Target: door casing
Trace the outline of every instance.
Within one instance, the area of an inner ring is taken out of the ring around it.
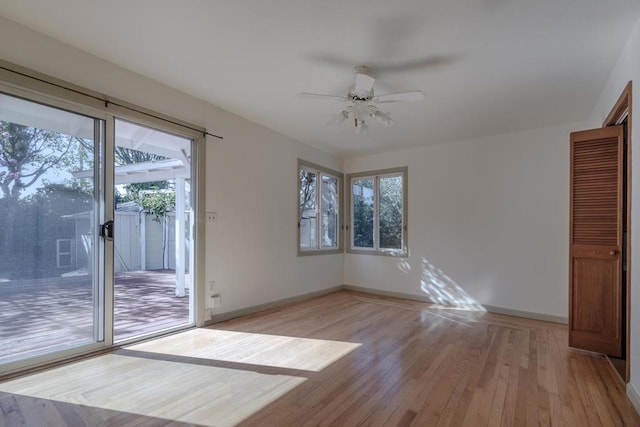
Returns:
[[[625,371],[620,379],[627,384],[630,379],[630,354],[631,318],[631,284],[632,272],[631,255],[632,251],[631,242],[632,229],[631,210],[632,184],[632,81],[629,81],[603,123],[603,127],[616,126],[626,122],[625,146],[626,156],[624,161],[626,186],[623,196],[625,200],[624,212],[625,216],[624,227],[626,233],[624,244],[625,256],[623,261],[625,270],[624,281],[621,285],[626,297],[624,307],[620,307],[621,313],[621,326],[623,333],[622,340],[623,344],[625,365]],[[572,261],[571,256],[569,260],[570,266],[569,270],[570,300],[569,310],[571,313],[571,265]],[[611,363],[613,371],[618,372]]]
[[[633,82],[629,81],[603,123],[603,127],[619,125],[626,120],[627,125],[626,140],[626,211],[626,223],[625,225],[627,234],[625,243],[626,255],[626,271],[624,287],[626,294],[626,303],[624,309],[625,332],[623,338],[625,346],[625,374],[622,379],[627,384],[630,380],[631,370],[630,360],[631,298],[630,300],[632,266],[631,261],[631,239],[632,227],[631,212],[632,190],[632,163],[631,159],[632,147],[632,102]]]

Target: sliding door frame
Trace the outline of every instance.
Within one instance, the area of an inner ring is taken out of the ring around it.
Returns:
[[[204,316],[198,311],[199,301],[204,301],[204,293],[200,291],[199,283],[204,283],[204,271],[200,269],[205,265],[201,258],[204,253],[204,233],[199,231],[204,229],[204,224],[199,221],[205,217],[204,204],[199,201],[205,198],[204,186],[199,184],[205,179],[198,173],[204,174],[203,160],[204,156],[204,138],[201,133],[187,130],[161,119],[135,112],[130,109],[117,106],[113,106],[110,110],[111,114],[107,121],[107,129],[113,134],[112,138],[107,137],[107,153],[111,154],[111,159],[107,158],[107,165],[114,165],[115,133],[116,120],[120,120],[131,124],[149,128],[189,140],[191,147],[190,181],[191,189],[191,207],[194,213],[194,220],[190,225],[196,251],[190,254],[189,265],[194,267],[191,273],[192,293],[189,297],[189,324],[178,326],[120,340],[114,344],[115,336],[113,329],[114,319],[110,320],[110,338],[109,342],[116,346],[121,346],[146,339],[186,329],[195,326],[204,326]],[[115,219],[115,209],[113,191],[115,181],[114,168],[109,166],[106,185],[113,190],[107,206],[111,221]],[[115,280],[114,269],[110,268],[108,281],[111,285],[109,291],[111,313],[113,317],[115,300],[114,292]],[[110,241],[110,255],[112,259],[110,266],[114,266],[115,246],[114,241]]]
[[[101,223],[114,219],[114,166],[115,120],[120,119],[146,126],[191,140],[192,153],[191,174],[192,207],[194,214],[191,233],[194,239],[191,255],[193,295],[190,299],[190,321],[198,327],[204,326],[204,282],[205,266],[204,257],[205,239],[204,209],[205,155],[206,129],[190,123],[114,98],[87,89],[5,61],[0,59],[0,91],[15,96],[100,120],[104,125],[104,141],[100,141],[101,162],[102,174],[96,196],[99,200]],[[10,363],[0,369],[0,380],[27,370],[37,369],[51,364],[118,347],[124,343],[113,344],[114,273],[113,269],[114,253],[113,242],[98,237],[103,268],[98,273],[103,293],[103,309],[102,314],[104,329],[96,336],[104,339],[88,345]]]

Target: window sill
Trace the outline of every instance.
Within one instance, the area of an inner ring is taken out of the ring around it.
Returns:
[[[341,254],[343,253],[343,252],[342,248],[336,248],[338,249],[316,250],[298,250],[297,256],[300,257],[310,256],[317,255]]]
[[[348,254],[369,255],[382,256],[400,258],[404,258],[408,257],[408,249],[402,250],[375,250],[353,249],[349,249],[346,251]]]

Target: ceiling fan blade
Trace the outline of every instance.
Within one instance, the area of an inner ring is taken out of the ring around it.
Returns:
[[[353,62],[354,58],[350,58],[337,56],[332,54],[324,53],[314,53],[306,56],[306,60],[307,59],[320,65],[325,65],[333,67],[342,67],[348,69],[352,68],[354,64]]]
[[[374,102],[379,103],[402,102],[416,102],[423,101],[425,97],[423,91],[414,91],[412,92],[408,92],[388,94],[387,95],[375,96],[373,99]]]
[[[434,68],[440,66],[448,65],[457,62],[461,59],[461,55],[451,54],[438,54],[436,55],[430,55],[425,57],[406,60],[393,63],[386,63],[371,64],[371,67],[377,75],[384,73],[413,71],[428,68]]]
[[[355,91],[358,95],[362,97],[366,97],[370,94],[372,89],[375,82],[374,78],[367,74],[357,73],[355,81]]]
[[[298,93],[298,97],[300,98],[307,99],[311,99],[326,100],[344,102],[349,100],[346,97],[342,96],[330,95],[310,93]]]

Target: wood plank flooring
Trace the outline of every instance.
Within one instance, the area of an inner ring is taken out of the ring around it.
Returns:
[[[626,397],[623,387],[604,358],[568,349],[566,326],[485,313],[436,308],[423,303],[342,291],[297,304],[139,344],[108,354],[0,383],[0,426],[34,425],[71,426],[129,425],[270,426],[360,425],[381,426],[640,426],[640,418]]]

